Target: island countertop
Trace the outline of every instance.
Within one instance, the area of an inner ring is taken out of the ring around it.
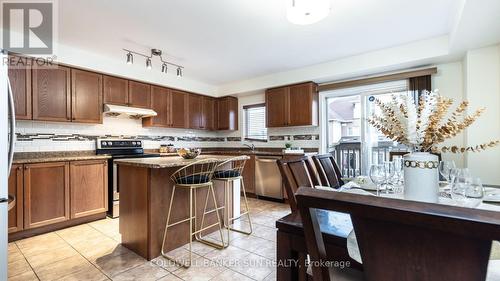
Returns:
[[[144,158],[132,159],[125,159],[115,160],[115,163],[119,165],[125,165],[156,169],[168,168],[179,167],[185,166],[200,160],[210,159],[214,159],[220,162],[223,162],[234,157],[235,156],[223,155],[201,155],[194,159],[185,159],[179,156],[165,157]]]

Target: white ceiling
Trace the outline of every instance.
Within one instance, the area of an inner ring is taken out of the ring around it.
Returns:
[[[159,48],[165,51],[168,60],[185,66],[185,76],[212,85],[219,85],[303,67],[449,34],[454,27],[461,7],[458,0],[332,0],[332,14],[319,23],[307,26],[298,26],[287,22],[285,13],[287,0],[178,0],[59,0],[59,41],[64,45],[75,46],[85,51],[124,61],[126,56],[120,49],[127,48],[144,52],[151,48]],[[142,59],[136,58],[136,64],[143,63]],[[158,69],[158,61],[153,61]]]

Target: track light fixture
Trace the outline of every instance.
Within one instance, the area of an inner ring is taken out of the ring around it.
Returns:
[[[133,57],[132,53],[128,52],[126,56],[127,62],[127,64],[133,64]]]
[[[155,55],[159,57],[161,62],[162,62],[161,72],[163,73],[167,73],[168,71],[168,65],[176,66],[177,70],[177,75],[178,77],[182,77],[183,66],[176,64],[163,60],[162,55],[162,51],[158,49],[151,49],[151,53],[150,55],[146,55],[130,50],[126,49],[122,49],[126,52],[127,52],[126,56],[126,60],[127,64],[133,64],[133,56],[134,54],[146,58],[146,66],[147,70],[152,69],[152,59]]]

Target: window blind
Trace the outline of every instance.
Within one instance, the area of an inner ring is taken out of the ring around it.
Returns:
[[[249,106],[245,108],[245,139],[252,140],[267,141],[266,115],[265,106],[261,105],[262,106]]]

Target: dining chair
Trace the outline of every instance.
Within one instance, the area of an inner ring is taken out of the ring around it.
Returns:
[[[309,158],[307,156],[297,159],[285,160],[281,159],[277,161],[278,166],[284,183],[285,190],[287,194],[289,204],[292,212],[298,210],[295,197],[295,193],[299,186],[309,187],[313,187],[319,185],[319,182],[317,178],[314,170],[310,162]]]
[[[500,218],[498,212],[411,201],[320,190],[301,187],[296,194],[297,203],[301,215],[308,252],[312,261],[317,262],[328,260],[325,247],[316,215],[317,209],[349,213],[351,217],[361,256],[365,277],[369,280],[377,281],[406,280],[438,281],[445,280],[486,280],[487,273],[494,278],[500,276],[499,269],[492,264],[488,267],[492,240],[500,239]],[[314,281],[339,280],[333,278],[332,274],[340,271],[326,267],[312,267]]]
[[[341,187],[344,183],[340,170],[332,154],[328,153],[329,154],[317,155],[312,157],[314,163],[320,179],[321,185],[330,187],[337,188]]]

